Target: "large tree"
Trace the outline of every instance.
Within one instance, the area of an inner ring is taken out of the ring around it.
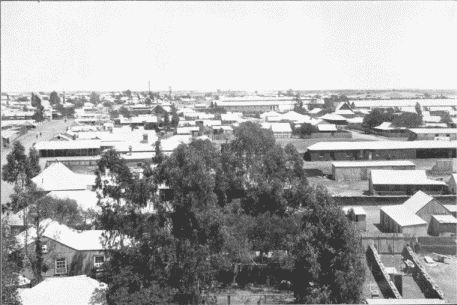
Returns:
[[[18,276],[22,266],[22,257],[21,252],[15,251],[17,248],[17,241],[15,237],[11,232],[8,226],[6,219],[2,219],[1,226],[1,259],[2,257],[1,266],[1,303],[11,305],[20,305],[21,303],[17,290],[18,280]]]
[[[384,122],[391,122],[394,118],[393,109],[385,109],[375,108],[368,114],[364,117],[362,125],[364,127],[370,129],[379,125]]]
[[[391,121],[394,126],[401,127],[413,128],[421,126],[423,123],[422,116],[416,113],[404,112],[397,116]]]
[[[296,237],[292,250],[293,288],[297,303],[360,303],[364,279],[363,252],[359,235],[357,230],[347,219],[340,208],[333,201],[325,189],[318,187],[302,199],[304,208],[300,233]]]
[[[49,99],[51,106],[56,106],[60,104],[61,104],[61,102],[60,98],[57,93],[58,92],[54,91],[52,92],[51,93]]]

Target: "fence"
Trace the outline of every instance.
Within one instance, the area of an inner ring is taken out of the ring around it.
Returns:
[[[376,249],[373,245],[369,245],[366,254],[368,265],[372,272],[374,277],[377,282],[380,289],[385,298],[391,298],[400,299],[401,296],[398,290],[392,281],[384,266]]]
[[[357,206],[376,205],[392,205],[401,204],[411,197],[407,195],[400,195],[398,196],[333,196],[333,198],[338,204],[343,205],[353,205]],[[456,204],[457,195],[433,195],[434,198],[438,200],[442,204]]]
[[[420,262],[418,258],[411,248],[412,247],[406,246],[403,252],[403,256],[407,259],[411,260],[414,264],[413,277],[420,288],[424,294],[426,298],[435,298],[444,299],[444,295],[439,287],[428,274],[427,272]]]
[[[406,245],[414,245],[418,242],[414,236],[402,234],[394,233],[388,233],[374,234],[366,233],[362,235],[362,244],[365,249],[372,245],[376,248],[379,253],[386,254],[401,254],[403,250]]]
[[[455,255],[457,251],[457,242],[455,237],[449,236],[444,237],[430,236],[423,236],[417,238],[419,246],[421,252],[432,252],[449,255]]]

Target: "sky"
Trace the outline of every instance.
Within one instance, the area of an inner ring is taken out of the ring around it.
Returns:
[[[20,91],[63,91],[86,90],[106,91],[127,90],[148,90],[148,80],[152,90],[196,90],[213,91],[217,89],[250,90],[283,90],[366,89],[455,89],[457,65],[457,2],[421,2],[417,1],[381,2],[134,2],[1,2],[1,92]]]

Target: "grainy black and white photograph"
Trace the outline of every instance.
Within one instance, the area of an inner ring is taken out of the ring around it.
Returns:
[[[400,305],[457,303],[457,75],[457,1],[1,1],[1,304],[9,305],[212,305],[335,304],[375,304]]]

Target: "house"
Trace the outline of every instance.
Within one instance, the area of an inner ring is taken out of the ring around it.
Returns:
[[[453,235],[457,234],[457,218],[451,215],[433,215],[429,226],[429,231],[430,235],[436,236],[445,235]]]
[[[352,207],[346,206],[342,208],[342,209],[345,214],[348,218],[353,216],[353,219],[348,219],[353,222],[359,230],[364,231],[366,230],[366,214],[365,210],[361,207]],[[352,216],[348,216],[352,214],[349,214],[353,212]],[[353,210],[352,211],[352,212],[349,211]]]
[[[437,219],[441,219],[441,216],[453,216],[449,213],[448,209],[431,196],[419,191],[418,191],[401,205],[386,206],[381,208],[380,213],[380,222],[381,226],[386,232],[401,233],[406,233],[416,235],[427,235],[427,232],[432,232],[436,233],[439,228],[439,224],[434,224],[432,229],[431,223],[434,216]]]
[[[275,111],[269,111],[261,114],[260,117],[262,119],[266,122],[276,122],[281,120],[281,114]]]
[[[451,204],[447,205],[444,205],[444,207],[448,210],[449,214],[450,214],[455,217],[457,218],[457,205],[455,204]]]
[[[407,159],[440,158],[456,158],[457,141],[355,141],[351,142],[339,141],[327,141],[325,142],[319,142],[309,146],[305,155],[305,160],[312,161],[341,160],[384,160]]]
[[[403,206],[415,214],[420,217],[429,224],[433,214],[434,215],[449,215],[448,210],[444,206],[431,196],[421,191],[416,192],[416,193],[403,203]]]
[[[50,219],[47,219],[40,222],[39,229],[41,233],[41,237],[43,253],[43,261],[48,270],[42,273],[44,277],[75,275],[93,275],[100,271],[106,259],[106,252],[109,247],[104,238],[105,231],[101,230],[92,230],[78,231]],[[35,251],[36,228],[32,227],[15,236],[18,244],[18,251],[27,246],[30,253]],[[24,268],[23,273],[28,279],[33,277],[32,271],[29,266]]]
[[[347,123],[347,118],[344,117],[344,116],[333,113],[328,113],[320,117],[322,119],[331,124],[342,125],[346,125]]]
[[[332,162],[332,175],[334,180],[339,181],[353,181],[368,180],[369,175],[372,169],[376,169],[407,170],[411,170],[415,169],[415,165],[413,162],[406,160],[380,160],[378,161],[340,161]]]
[[[355,114],[348,102],[339,102],[335,109],[334,113],[337,115],[340,115],[347,118],[350,118],[355,116]]]
[[[457,128],[410,128],[409,131],[409,140],[413,141],[414,140],[440,140],[451,141],[457,140]]]
[[[399,233],[412,235],[419,236],[427,236],[427,222],[412,212],[402,205],[394,205],[392,206],[385,206],[380,209],[380,223],[381,227],[384,232]]]
[[[50,305],[54,304],[77,305],[106,305],[106,298],[105,293],[108,286],[104,283],[83,275],[79,276],[63,277],[45,278],[42,282],[31,288],[24,288],[18,289],[18,294],[21,300],[22,305]]]
[[[179,135],[187,135],[198,136],[200,131],[200,127],[196,126],[189,126],[185,127],[177,127],[176,130],[176,134]]]
[[[292,130],[290,124],[291,123],[262,123],[262,128],[272,130],[273,134],[274,134],[275,138],[290,138],[292,134]]]
[[[375,127],[372,128],[372,132],[377,135],[388,137],[407,137],[408,135],[408,129],[404,127],[396,127],[390,122],[384,122],[379,125]]]
[[[222,124],[233,124],[242,122],[242,113],[240,112],[228,112],[224,114],[221,114],[221,118]]]
[[[448,192],[447,185],[442,181],[433,180],[427,178],[425,170],[371,170],[369,177],[369,192],[373,195],[411,195],[421,190],[428,193],[435,194],[445,194]]]
[[[290,111],[281,115],[281,120],[296,123],[301,123],[306,122],[310,120],[310,117],[306,115],[303,115],[294,111]]]
[[[95,184],[96,175],[79,174],[75,173],[69,169],[63,164],[59,162],[55,162],[45,169],[31,180],[36,184],[37,188],[41,190],[46,192],[55,191],[81,191],[85,190],[92,189]]]

